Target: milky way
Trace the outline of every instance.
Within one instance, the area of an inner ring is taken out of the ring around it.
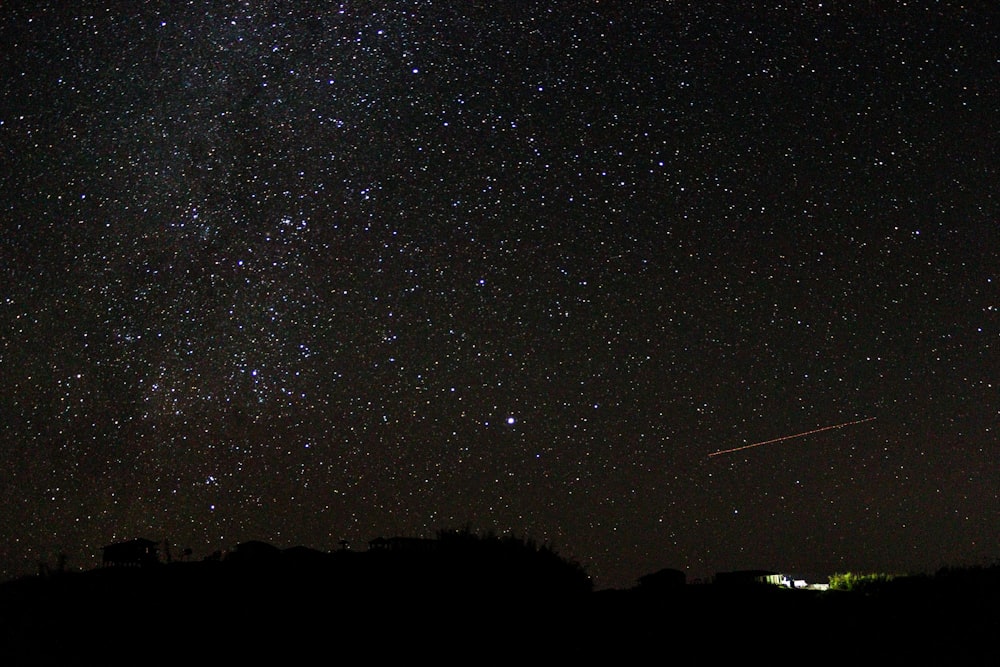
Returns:
[[[0,455],[0,567],[11,577],[65,552],[71,567],[90,567],[107,542],[141,535],[204,555],[250,539],[333,550],[342,538],[359,548],[378,535],[432,536],[441,528],[463,527],[536,538],[584,565],[600,586],[624,586],[661,567],[685,569],[692,578],[742,566],[823,573],[852,569],[924,570],[1000,557],[998,127],[997,9],[975,3],[703,2],[192,2],[8,2],[0,19]],[[706,459],[711,451],[875,414],[879,421],[858,429],[831,430],[795,445]]]

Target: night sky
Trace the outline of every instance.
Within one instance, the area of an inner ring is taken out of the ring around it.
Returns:
[[[464,527],[534,539],[583,564],[599,588],[632,586],[640,575],[671,566],[695,578],[742,567],[823,574],[847,570],[922,571],[1000,559],[1000,92],[1000,17],[994,2],[597,2],[294,1],[24,2],[4,3],[0,41],[0,576],[29,573],[65,552],[70,568],[92,568],[107,542],[140,536],[192,549],[196,558],[252,539],[331,550],[344,538],[360,550],[376,535],[434,536],[439,529]],[[708,454],[849,422],[857,423],[713,457]]]

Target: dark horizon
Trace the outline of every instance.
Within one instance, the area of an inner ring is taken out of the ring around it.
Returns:
[[[667,569],[645,576],[630,590],[594,590],[587,575],[577,566],[526,540],[446,530],[435,539],[402,538],[377,541],[370,551],[325,553],[296,547],[283,549],[261,542],[242,542],[230,554],[210,561],[157,563],[150,558],[154,543],[144,540],[109,545],[106,568],[13,581],[0,586],[0,659],[13,664],[72,664],[94,660],[132,665],[138,653],[146,664],[174,664],[183,656],[217,657],[232,662],[313,659],[334,647],[338,657],[405,657],[433,653],[437,664],[467,664],[474,653],[533,663],[540,659],[637,658],[679,650],[711,660],[769,658],[771,664],[799,664],[805,651],[818,651],[835,662],[860,659],[939,660],[954,664],[993,657],[1000,620],[1000,562],[986,568],[950,568],[928,576],[855,575],[836,578],[828,588],[803,588],[767,571],[725,572],[706,585],[689,585],[682,572]]]
[[[33,572],[62,553],[81,565],[112,541],[145,534],[207,555],[245,539],[326,549],[380,535],[428,536],[453,525],[529,537],[582,564],[600,588],[620,588],[666,566],[703,578],[719,571],[764,568],[817,574],[850,571],[934,572],[942,566],[989,564],[1000,556],[1000,215],[997,147],[1000,143],[1000,11],[981,3],[648,2],[534,0],[500,5],[410,0],[136,3],[13,1],[0,21],[0,397],[0,580]]]
[[[593,591],[630,590],[639,587],[643,578],[661,571],[672,571],[682,573],[687,584],[711,584],[721,575],[752,572],[769,572],[803,579],[810,585],[823,584],[836,575],[852,573],[858,575],[884,575],[896,577],[916,577],[931,576],[950,570],[993,568],[1000,566],[1000,558],[985,562],[967,563],[961,562],[943,563],[932,570],[920,570],[852,568],[828,572],[772,567],[759,563],[715,570],[709,573],[691,573],[668,563],[650,571],[638,573],[632,580],[616,586],[599,586],[584,564],[562,554],[551,545],[537,542],[528,536],[506,535],[475,531],[470,525],[460,528],[446,528],[436,531],[435,536],[402,536],[380,535],[360,543],[351,543],[343,539],[334,547],[324,548],[300,544],[282,545],[256,538],[241,540],[225,549],[201,554],[188,547],[172,543],[168,540],[150,540],[139,535],[124,542],[146,542],[153,546],[153,565],[209,563],[223,561],[234,556],[245,546],[262,545],[281,553],[291,553],[302,549],[325,556],[345,554],[361,555],[378,553],[378,543],[397,540],[419,542],[439,542],[449,535],[467,535],[476,540],[489,541],[512,541],[548,552],[567,564],[577,566],[592,582]],[[101,554],[96,554],[87,561],[81,561],[70,554],[60,553],[55,555],[54,561],[37,561],[34,571],[21,573],[0,582],[39,576],[43,577],[65,573],[83,573],[116,566],[102,561]],[[108,548],[123,542],[104,544],[105,555]]]

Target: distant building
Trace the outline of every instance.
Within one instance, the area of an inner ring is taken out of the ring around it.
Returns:
[[[782,575],[780,585],[795,589],[804,589],[808,587],[808,584],[806,580],[789,575]]]
[[[104,547],[103,551],[102,566],[107,567],[142,567],[159,564],[158,550],[158,543],[140,538],[113,544]]]
[[[761,570],[746,570],[738,571],[717,573],[713,583],[725,585],[768,584],[799,590],[828,590],[828,584],[809,584],[806,579],[793,575]]]

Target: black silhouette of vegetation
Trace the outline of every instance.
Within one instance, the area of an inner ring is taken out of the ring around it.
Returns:
[[[803,656],[821,653],[827,661],[943,661],[955,665],[991,656],[1000,621],[1000,566],[944,569],[930,576],[839,575],[830,591],[795,591],[772,585],[688,584],[682,571],[665,569],[643,576],[632,589],[595,591],[584,569],[547,546],[514,536],[478,535],[467,529],[441,531],[434,539],[395,537],[374,539],[367,550],[353,550],[344,545],[327,552],[300,546],[284,549],[259,541],[243,542],[228,552],[201,559],[149,560],[153,543],[140,540],[142,564],[134,567],[127,553],[115,549],[108,565],[87,572],[52,571],[0,585],[0,664],[158,664],[211,661],[257,664],[268,662],[425,659],[448,664],[506,661],[588,661],[695,652],[706,663],[766,657],[769,663],[801,662]]]

